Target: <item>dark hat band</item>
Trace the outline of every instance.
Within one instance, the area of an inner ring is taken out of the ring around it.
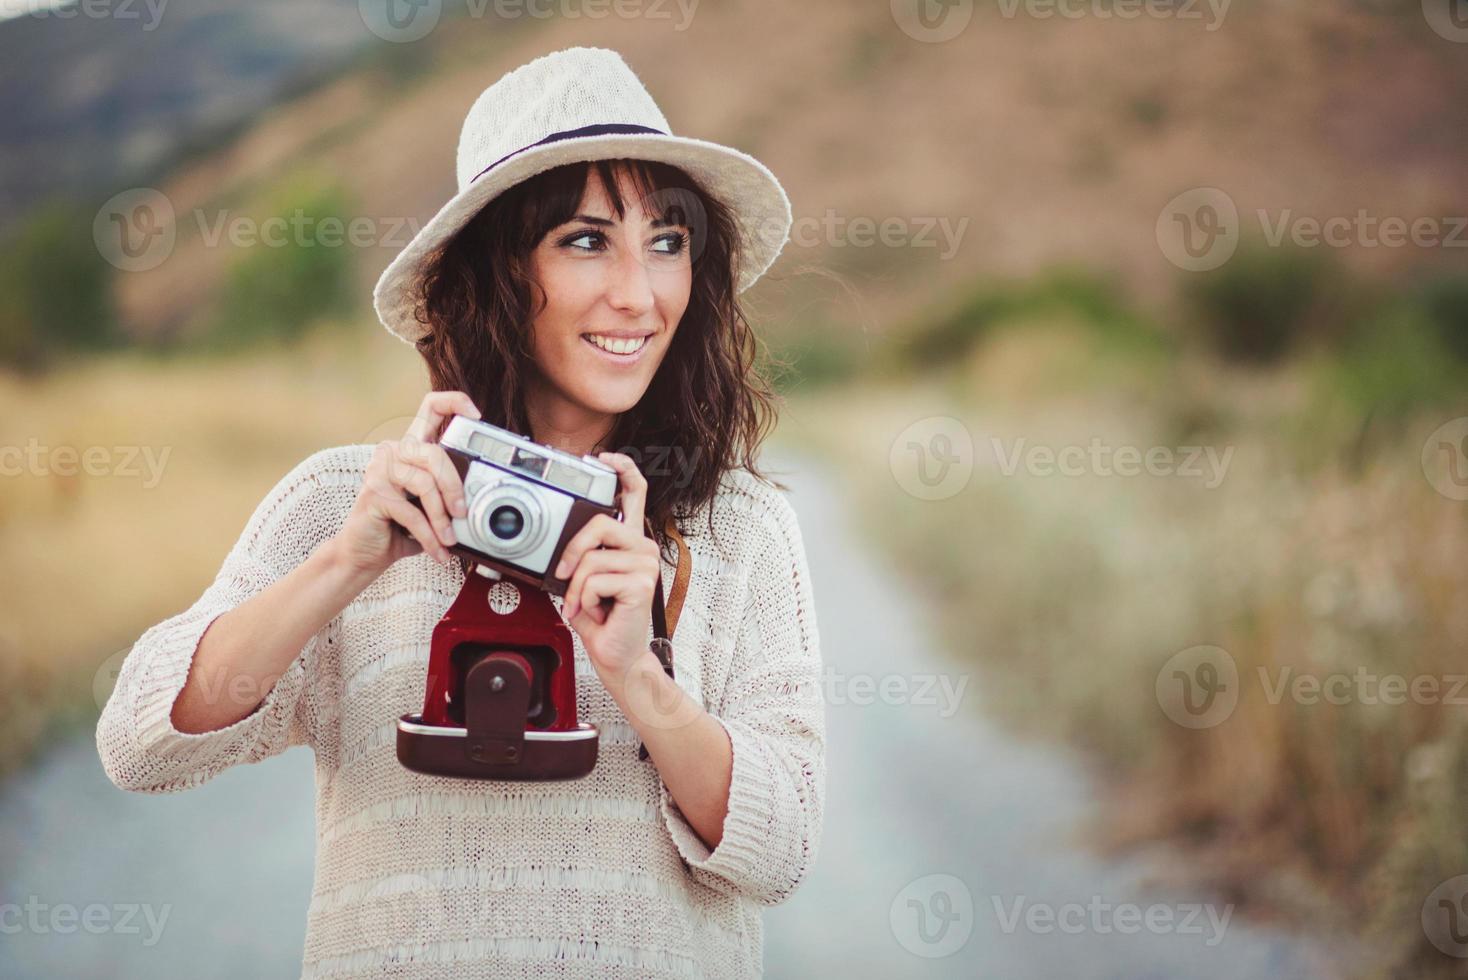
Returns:
[[[609,123],[590,125],[571,130],[554,133],[544,138],[510,153],[491,164],[473,178],[471,184],[496,167],[519,154],[536,147],[568,139],[589,137],[610,134],[630,134],[639,133],[663,135],[671,135],[655,128],[634,124]]]

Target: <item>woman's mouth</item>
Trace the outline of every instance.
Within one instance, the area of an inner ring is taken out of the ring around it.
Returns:
[[[582,339],[613,363],[630,364],[638,361],[647,346],[648,336],[633,338],[615,338],[592,334],[582,334]]]

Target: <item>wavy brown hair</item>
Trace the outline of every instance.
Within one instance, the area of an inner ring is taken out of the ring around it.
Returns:
[[[620,159],[567,164],[538,174],[502,192],[429,257],[413,314],[428,330],[416,345],[427,363],[432,389],[467,392],[488,422],[531,437],[523,395],[536,370],[530,352],[530,325],[547,300],[530,271],[530,254],[547,234],[577,213],[594,166],[619,218],[626,210],[615,176],[625,173],[653,218],[678,220],[687,226],[692,263],[691,298],[663,360],[639,403],[619,416],[602,447],[632,456],[649,483],[645,515],[666,558],[670,541],[663,528],[670,517],[682,528],[702,506],[711,505],[724,472],[741,466],[780,489],[787,489],[758,470],[753,455],[774,424],[779,399],[758,363],[759,343],[739,304],[735,282],[741,253],[731,210],[679,168],[659,162]],[[708,506],[709,530],[713,535],[712,506]]]

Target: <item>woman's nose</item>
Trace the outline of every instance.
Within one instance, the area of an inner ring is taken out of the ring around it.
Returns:
[[[610,274],[607,290],[609,302],[617,309],[633,315],[644,314],[653,307],[655,298],[650,273],[645,260],[636,248],[621,249]]]

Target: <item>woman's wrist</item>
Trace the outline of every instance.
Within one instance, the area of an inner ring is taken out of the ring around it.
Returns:
[[[655,686],[658,682],[658,678],[666,676],[660,662],[649,647],[636,657],[633,662],[613,676],[598,669],[604,687],[617,705],[627,714],[628,709],[627,698],[629,688],[637,684],[647,687]]]
[[[319,561],[321,573],[332,585],[332,592],[341,596],[343,606],[357,596],[382,574],[382,570],[364,569],[350,559],[339,537],[333,536],[321,544],[312,557]]]

